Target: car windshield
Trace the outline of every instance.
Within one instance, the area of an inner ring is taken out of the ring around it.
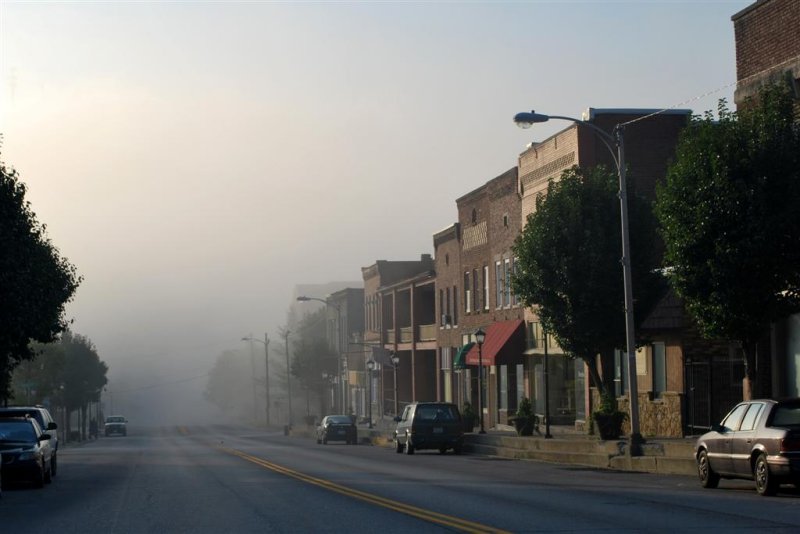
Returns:
[[[329,417],[328,418],[328,424],[349,424],[352,422],[349,416],[331,416]]]
[[[22,422],[6,422],[0,421],[0,442],[36,442],[36,435],[32,426],[29,424]]]
[[[424,421],[454,421],[458,418],[456,410],[454,406],[420,406],[417,410],[417,418]]]
[[[118,416],[112,416],[107,418],[106,422],[109,423],[124,423],[125,421],[124,417]]]

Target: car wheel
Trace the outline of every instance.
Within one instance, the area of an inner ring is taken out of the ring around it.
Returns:
[[[756,489],[759,495],[766,496],[774,495],[776,493],[778,485],[775,480],[770,474],[768,465],[766,455],[761,453],[756,460],[754,471],[754,477],[756,485]]]
[[[697,460],[698,470],[698,474],[702,488],[715,488],[718,486],[720,478],[718,474],[711,469],[707,453],[707,451],[703,450],[699,453]]]
[[[327,437],[323,437],[322,439],[322,443],[323,445],[327,445],[328,442]]]
[[[399,440],[398,436],[395,436],[395,442],[396,448],[395,446],[396,453],[400,454],[404,452],[404,446]]]
[[[52,472],[50,467],[48,466],[45,472],[44,477],[44,482],[48,484],[52,482]]]
[[[439,449],[439,453],[442,454],[446,454],[447,448],[445,447],[440,447]]]
[[[405,449],[405,453],[408,455],[413,455],[415,451],[415,449],[411,442],[410,437],[411,436],[407,436],[406,438]]]

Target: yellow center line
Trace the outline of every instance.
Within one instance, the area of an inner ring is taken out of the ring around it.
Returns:
[[[420,508],[337,484],[333,482],[308,475],[273,463],[232,448],[218,447],[218,449],[276,472],[328,490],[380,506],[430,522],[457,529],[464,532],[479,533],[507,534],[506,531],[474,522]]]

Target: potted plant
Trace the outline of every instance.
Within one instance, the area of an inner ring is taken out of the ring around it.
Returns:
[[[470,402],[468,401],[464,403],[462,413],[462,419],[464,426],[464,432],[472,432],[474,428],[477,416]]]
[[[622,425],[628,415],[617,409],[616,400],[613,394],[607,393],[602,395],[600,405],[597,410],[593,413],[593,418],[598,430],[601,439],[605,440],[616,439],[620,437],[622,433]]]
[[[515,413],[509,420],[514,426],[519,436],[529,436],[533,435],[534,431],[538,433],[539,418],[534,412],[534,408],[532,402],[526,397],[521,397],[518,407]]]

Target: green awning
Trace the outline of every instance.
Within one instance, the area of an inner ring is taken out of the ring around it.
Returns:
[[[474,342],[469,342],[459,349],[454,360],[453,365],[453,369],[466,369],[466,356],[475,344]]]

